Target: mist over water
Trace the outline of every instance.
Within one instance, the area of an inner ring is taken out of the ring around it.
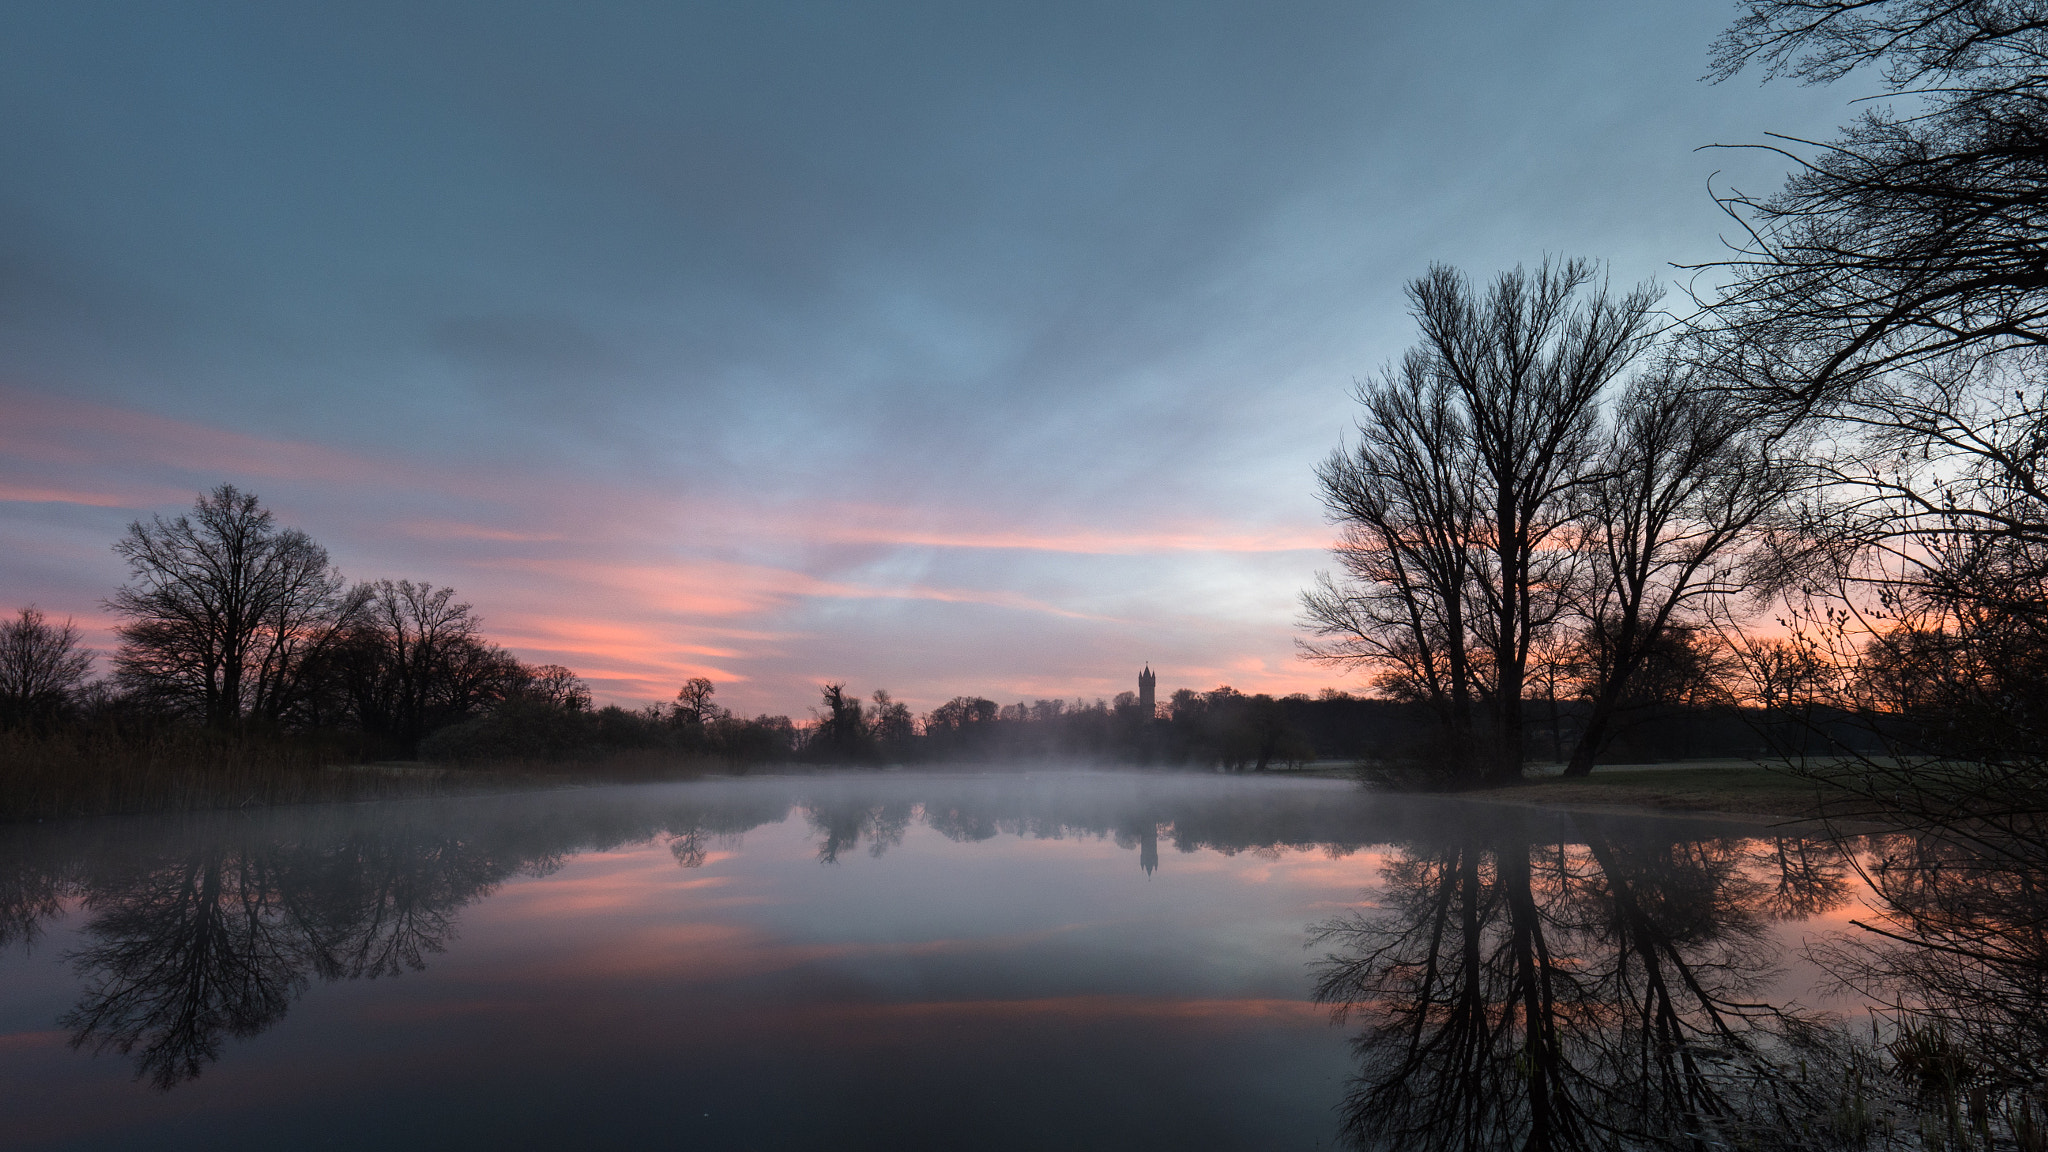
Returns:
[[[1168,773],[1015,772],[753,778],[475,798],[12,827],[0,832],[0,1102],[21,1147],[575,1147],[647,1142],[666,1147],[1335,1147],[1345,1138],[1346,1104],[1374,1070],[1352,1051],[1360,1016],[1336,1026],[1315,993],[1335,952],[1328,925],[1392,916],[1434,860],[1525,845],[1539,895],[1593,890],[1601,864],[1665,902],[1657,923],[1684,924],[1675,957],[1698,941],[1737,941],[1743,988],[1819,1003],[1818,977],[1796,945],[1854,903],[1853,872],[1800,854],[1816,846],[1739,826],[1562,814],[1458,801],[1372,795],[1340,781]],[[1551,944],[1596,964],[1600,933],[1555,916]],[[1579,880],[1546,890],[1545,860]]]

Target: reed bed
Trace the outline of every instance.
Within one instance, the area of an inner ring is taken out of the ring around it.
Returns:
[[[439,795],[510,785],[516,779],[508,773],[352,763],[345,747],[320,741],[258,736],[231,736],[183,727],[138,732],[109,729],[0,732],[0,820],[42,819]]]
[[[664,750],[615,748],[574,760],[499,758],[449,765],[367,761],[361,750],[341,741],[292,736],[230,735],[193,728],[168,726],[140,731],[110,727],[30,731],[0,731],[0,821],[10,821],[472,794],[491,791],[692,778],[729,766]]]

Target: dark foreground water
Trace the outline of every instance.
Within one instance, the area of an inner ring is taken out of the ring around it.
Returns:
[[[1359,1109],[1426,1106],[1436,1092],[1455,1112],[1502,1088],[1353,1037],[1453,1030],[1460,1007],[1435,989],[1464,988],[1504,1057],[1467,1054],[1477,1074],[1535,1077],[1510,1011],[1541,977],[1545,1013],[1568,1012],[1595,1045],[1557,1053],[1621,1079],[1636,1074],[1596,1048],[1663,981],[1674,1027],[1714,1013],[1712,998],[1821,1006],[1825,990],[1798,946],[1857,907],[1849,873],[1819,845],[1740,827],[1589,817],[1365,794],[1342,782],[1191,775],[1022,772],[973,776],[896,774],[756,779],[0,829],[0,1145],[39,1148],[1319,1148],[1373,1135]],[[1409,1103],[1373,1101],[1371,1090],[1392,1077]],[[1356,1002],[1341,1025],[1314,994]],[[1522,1114],[1466,1122],[1527,1126]]]

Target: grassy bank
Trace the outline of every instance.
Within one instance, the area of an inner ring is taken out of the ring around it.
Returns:
[[[1797,776],[1780,767],[1745,760],[1679,762],[1667,764],[1598,766],[1590,776],[1571,779],[1556,775],[1537,776],[1526,783],[1476,794],[1485,799],[1552,806],[1623,807],[1670,813],[1724,813],[1786,820],[1820,818],[1828,813],[1830,797],[1814,781]]]

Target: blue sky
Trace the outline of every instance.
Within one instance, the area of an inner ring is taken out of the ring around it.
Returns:
[[[0,609],[32,601],[109,641],[100,601],[124,576],[108,546],[130,518],[179,509],[223,479],[247,487],[327,546],[347,575],[452,583],[521,657],[571,665],[607,700],[665,699],[683,677],[710,674],[733,706],[801,714],[822,679],[889,689],[923,709],[961,692],[1003,699],[1113,695],[1149,660],[1170,687],[1289,691],[1342,681],[1294,657],[1295,596],[1326,558],[1310,469],[1346,431],[1350,388],[1409,344],[1401,285],[1439,259],[1481,275],[1554,252],[1609,260],[1616,283],[1677,280],[1671,264],[1712,258],[1724,225],[1707,186],[1769,190],[1784,172],[1774,155],[1698,148],[1830,132],[1861,88],[1699,82],[1729,7],[1698,3],[1430,4],[90,3],[0,7]]]

